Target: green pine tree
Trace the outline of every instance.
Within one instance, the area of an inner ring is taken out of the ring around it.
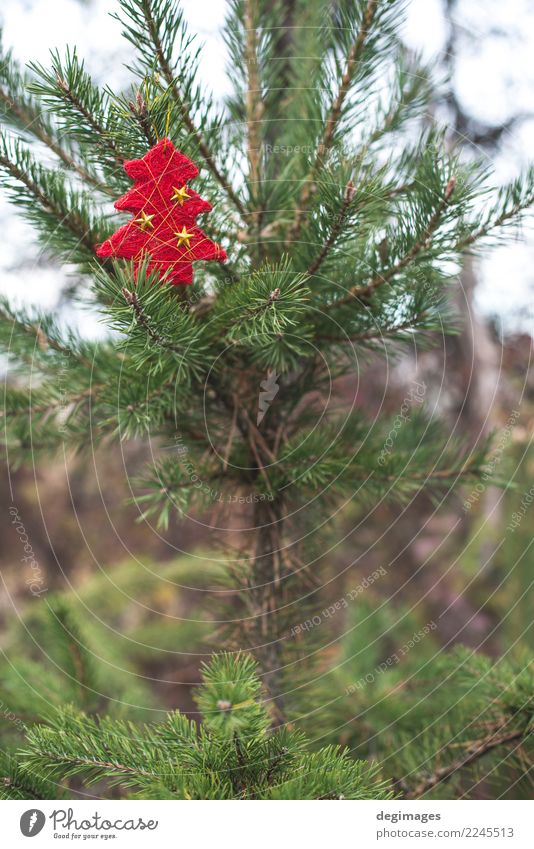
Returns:
[[[335,543],[335,514],[349,501],[361,510],[384,499],[406,502],[423,489],[442,495],[461,482],[474,484],[483,476],[490,446],[471,450],[421,411],[399,432],[392,450],[384,450],[395,422],[382,415],[374,422],[356,402],[337,409],[327,399],[339,378],[356,374],[369,354],[391,357],[401,350],[429,345],[456,327],[448,297],[465,254],[503,235],[534,201],[534,169],[501,189],[492,189],[486,168],[449,148],[444,131],[427,123],[432,74],[399,40],[400,0],[344,0],[328,6],[318,0],[231,0],[225,28],[233,93],[219,106],[207,93],[198,75],[196,46],[175,0],[119,0],[118,16],[131,47],[132,90],[117,93],[94,84],[75,48],[23,72],[8,52],[0,60],[0,96],[5,126],[0,145],[4,190],[34,226],[47,256],[78,269],[77,297],[99,312],[111,331],[105,341],[93,342],[65,329],[56,316],[0,305],[0,346],[10,365],[4,400],[5,446],[10,464],[67,450],[88,452],[105,443],[149,438],[157,455],[152,467],[140,472],[135,495],[141,518],[163,528],[190,511],[221,505],[248,513],[240,550],[228,552],[225,585],[237,589],[224,640],[246,654],[216,656],[206,670],[198,702],[204,719],[199,728],[177,713],[159,724],[136,727],[94,699],[80,705],[73,681],[85,664],[74,664],[67,695],[73,706],[59,706],[23,723],[28,735],[3,765],[8,798],[40,798],[56,786],[69,795],[69,777],[146,798],[384,798],[393,793],[413,798],[437,791],[497,751],[508,764],[518,749],[517,768],[527,773],[533,714],[532,675],[519,664],[493,673],[484,657],[469,657],[459,665],[481,682],[454,710],[467,684],[452,656],[450,691],[438,693],[446,722],[433,730],[425,713],[437,709],[430,680],[447,674],[423,654],[417,656],[409,720],[428,731],[414,734],[393,693],[384,693],[390,719],[376,708],[347,741],[365,757],[381,761],[381,772],[331,745],[315,750],[299,731],[283,729],[286,720],[301,720],[311,739],[334,735],[337,706],[317,712],[300,680],[302,656],[313,655],[313,640],[297,639],[295,626],[307,620],[323,567],[316,554]],[[122,166],[166,135],[202,169],[195,188],[215,206],[203,227],[229,254],[227,265],[196,265],[194,286],[176,290],[122,262],[98,261],[94,248],[117,228],[108,204],[131,186]],[[305,663],[307,679],[317,676],[317,700],[326,682],[345,689],[376,666],[370,655],[353,664],[353,646],[335,672]],[[401,734],[397,758],[387,756],[395,716]],[[74,628],[64,627],[57,640],[70,639]]]

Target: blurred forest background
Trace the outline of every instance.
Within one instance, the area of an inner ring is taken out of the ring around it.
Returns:
[[[526,231],[524,240],[498,247],[482,261],[468,260],[457,289],[459,335],[445,339],[442,348],[384,364],[371,357],[360,365],[358,404],[396,414],[415,385],[425,383],[425,404],[472,444],[496,430],[496,450],[485,485],[438,502],[419,495],[405,508],[394,509],[385,501],[368,513],[353,502],[338,514],[338,544],[315,564],[321,582],[312,602],[320,619],[320,650],[335,663],[342,637],[350,631],[354,646],[374,646],[371,659],[359,656],[352,665],[349,680],[356,680],[389,656],[419,628],[440,622],[423,653],[458,644],[505,656],[531,647],[534,604],[531,588],[533,567],[534,379],[531,371],[534,238]],[[150,448],[130,444],[123,454],[100,445],[90,456],[63,458],[28,469],[9,470],[6,457],[0,488],[0,569],[3,585],[0,607],[0,644],[9,666],[25,676],[25,663],[38,660],[42,673],[35,699],[57,699],[53,680],[61,660],[48,655],[43,610],[62,592],[83,621],[82,636],[103,672],[101,699],[123,699],[145,716],[175,706],[192,711],[191,686],[199,680],[199,662],[219,648],[219,622],[213,622],[220,539],[239,548],[239,534],[231,527],[219,530],[217,504],[208,515],[193,517],[163,533],[137,520],[138,510],[128,504],[130,478],[138,472]],[[436,110],[427,119],[448,123],[451,143],[461,143],[466,157],[483,156],[503,180],[517,173],[534,149],[534,10],[532,2],[419,1],[410,3],[405,43],[436,58]],[[21,59],[46,59],[46,48],[75,42],[98,81],[127,79],[112,20],[106,23],[106,4],[95,0],[61,0],[57,5],[41,0],[7,0],[3,5],[4,43]],[[17,300],[57,307],[64,319],[92,335],[102,332],[93,317],[77,304],[77,279],[70,269],[60,269],[32,245],[29,230],[6,205],[0,206],[2,291]],[[224,15],[224,2],[183,4],[187,15],[208,45],[207,83],[217,91],[217,65],[225,60],[216,27]],[[376,682],[366,697],[378,703],[389,688],[400,688],[412,672],[409,659]],[[336,738],[356,745],[362,724],[361,711],[345,704]],[[352,602],[325,617],[323,612],[377,571],[380,576]],[[23,560],[26,537],[40,571],[39,595],[30,592],[31,562]],[[353,395],[353,387],[338,385],[339,404]],[[53,13],[55,22],[48,33],[39,24]],[[515,487],[500,489],[494,485],[504,479]],[[74,683],[65,676],[63,698]]]

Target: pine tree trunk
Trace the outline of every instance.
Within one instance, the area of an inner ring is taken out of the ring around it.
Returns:
[[[254,505],[253,518],[255,537],[248,588],[250,593],[252,616],[249,638],[253,652],[260,665],[264,683],[280,715],[283,711],[283,695],[281,691],[281,671],[283,642],[284,620],[281,609],[284,604],[284,577],[282,573],[283,555],[283,502],[278,496],[275,501],[261,500]]]
[[[253,582],[251,589],[258,621],[256,625],[257,632],[265,644],[258,649],[262,657],[271,661],[264,670],[272,677],[276,674],[275,662],[278,652],[277,644],[279,635],[277,611],[277,598],[280,581],[280,542],[281,504],[277,502],[261,502],[255,505],[254,516],[256,531],[256,540],[253,571]]]

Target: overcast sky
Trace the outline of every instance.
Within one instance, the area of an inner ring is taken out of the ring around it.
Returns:
[[[480,120],[495,123],[503,122],[516,113],[534,113],[534,0],[458,0],[456,15],[461,31],[455,86],[464,108]],[[0,16],[4,31],[4,41],[21,61],[36,59],[47,63],[49,48],[76,44],[90,71],[100,80],[116,86],[128,78],[121,64],[129,58],[130,48],[120,37],[120,25],[107,14],[116,8],[114,0],[2,0]],[[530,225],[525,234],[526,240],[495,249],[481,264],[481,280],[477,301],[482,312],[500,317],[509,326],[532,330],[534,230]],[[35,246],[29,253],[25,243],[32,232],[0,197],[0,222],[2,234],[2,250],[0,254],[0,289],[12,298],[53,307],[57,300],[58,272],[34,266],[39,253]],[[207,84],[217,96],[225,92],[225,49],[218,32],[225,16],[226,0],[183,0],[182,4],[193,31],[197,32],[207,47],[203,52],[202,71]],[[428,59],[441,54],[447,35],[441,0],[409,0],[405,36],[408,43],[421,50]],[[517,173],[534,155],[534,119],[522,122],[508,135],[494,161],[498,178],[507,179]],[[15,270],[22,252],[29,257],[23,268]]]

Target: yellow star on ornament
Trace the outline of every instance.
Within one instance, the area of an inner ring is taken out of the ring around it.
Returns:
[[[187,231],[186,225],[184,226],[181,231],[176,231],[175,234],[177,238],[177,243],[179,247],[185,244],[187,248],[190,248],[190,239],[193,238],[194,234]]]
[[[139,218],[135,219],[134,223],[138,224],[142,230],[153,229],[154,227],[152,220],[154,218],[154,214],[148,215],[143,211],[142,211]]]
[[[187,192],[187,188],[185,185],[180,188],[173,186],[173,194],[170,200],[178,201],[181,206],[183,206],[186,199],[190,197],[189,193]]]

